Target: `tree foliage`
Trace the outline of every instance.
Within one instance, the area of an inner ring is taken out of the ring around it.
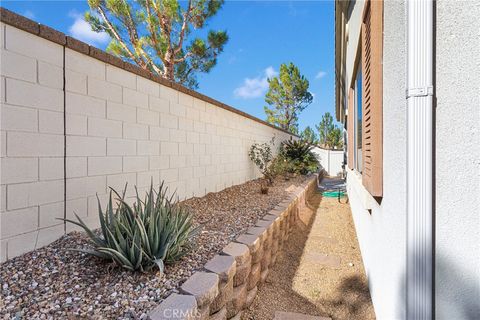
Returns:
[[[339,148],[343,146],[342,131],[339,127],[334,124],[332,115],[327,111],[322,117],[320,123],[316,127],[319,133],[319,143],[325,147],[334,148]]]
[[[300,72],[297,66],[292,63],[287,64],[281,64],[280,69],[279,76],[268,79],[269,89],[265,97],[265,101],[270,106],[265,106],[264,109],[267,116],[267,121],[291,132],[298,132],[298,116],[313,100],[313,96],[308,90],[309,86],[309,82]]]
[[[182,4],[177,0],[87,0],[91,10],[85,14],[86,21],[90,23],[92,30],[109,34],[112,39],[107,48],[109,52],[169,80],[178,82],[190,88],[198,88],[196,75],[199,71],[207,73],[217,64],[217,57],[222,51],[228,39],[227,31],[209,31],[206,39],[195,37],[187,44],[193,30],[205,27],[209,19],[219,11],[223,4],[224,0],[191,0]]]
[[[316,144],[318,139],[316,134],[314,130],[309,126],[307,126],[301,133],[300,135],[302,139],[303,140],[311,144]]]

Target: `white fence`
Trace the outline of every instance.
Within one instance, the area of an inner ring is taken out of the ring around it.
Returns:
[[[326,171],[330,176],[335,176],[339,175],[342,171],[342,165],[344,157],[344,153],[343,150],[333,150],[323,149],[316,146],[312,151],[316,154],[319,159],[321,165]]]

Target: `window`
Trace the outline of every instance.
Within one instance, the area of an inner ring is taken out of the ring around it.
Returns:
[[[355,169],[360,173],[362,173],[362,166],[363,168],[362,159],[362,71],[361,66],[359,66],[356,77],[355,82],[355,86],[354,90],[355,94],[354,102],[355,106],[354,108],[355,112],[355,139],[354,137],[355,142],[355,146],[354,150],[355,154],[354,156],[355,160]]]

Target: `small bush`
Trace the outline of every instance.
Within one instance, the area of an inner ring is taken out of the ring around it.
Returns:
[[[174,195],[167,197],[167,189],[162,182],[157,193],[152,184],[143,201],[137,196],[136,201],[132,207],[125,202],[126,187],[121,195],[111,188],[109,202],[104,212],[98,199],[98,208],[101,231],[99,235],[87,227],[80,217],[75,214],[79,221],[66,220],[83,228],[89,237],[94,250],[77,250],[105,259],[112,260],[120,266],[133,271],[137,270],[144,271],[148,270],[157,265],[162,274],[164,270],[164,263],[170,263],[176,261],[187,252],[190,246],[190,241],[197,231],[193,226],[192,215],[182,207],[174,200]],[[113,194],[117,196],[118,205],[114,209]]]
[[[311,172],[315,172],[319,169],[319,164],[318,160],[311,150],[314,148],[307,142],[300,140],[287,140],[282,143],[280,147],[280,154],[288,163],[286,170],[291,173],[298,174],[307,174]]]
[[[249,153],[248,152],[249,157],[254,163],[258,168],[264,177],[271,183],[272,181],[272,177],[269,172],[269,165],[273,158],[272,150],[269,144],[265,143],[260,144],[255,142],[250,148]]]

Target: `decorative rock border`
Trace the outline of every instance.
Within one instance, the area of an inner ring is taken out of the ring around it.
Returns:
[[[306,205],[307,196],[317,189],[318,175],[314,175],[301,185],[293,190],[288,197],[273,209],[245,233],[229,244],[217,255],[206,264],[203,271],[197,271],[180,287],[180,294],[173,293],[149,314],[150,319],[155,320],[179,319],[192,320],[213,320],[240,319],[243,311],[251,305],[256,295],[259,286],[263,284],[267,277],[269,270],[276,261],[277,256],[288,239],[290,231],[298,218],[299,210]]]

